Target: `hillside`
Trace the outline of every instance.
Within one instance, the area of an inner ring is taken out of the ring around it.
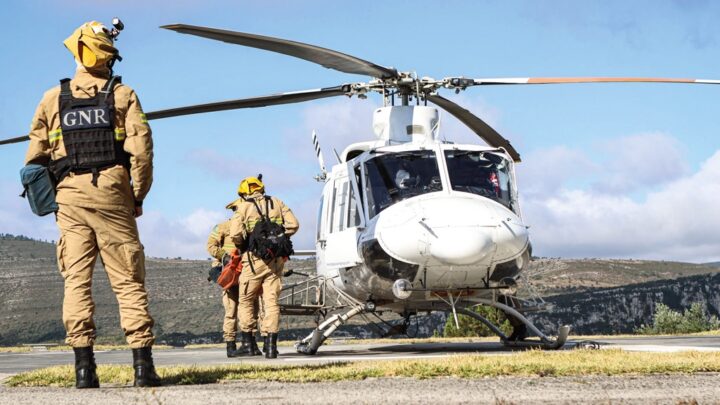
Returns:
[[[0,345],[52,341],[61,341],[65,335],[61,319],[63,281],[56,267],[55,246],[49,243],[0,237],[0,341]],[[213,339],[220,335],[223,313],[220,288],[206,280],[210,261],[158,259],[148,258],[146,262],[146,284],[150,300],[151,312],[156,322],[155,331],[160,338],[167,336],[188,335]],[[98,335],[109,341],[123,341],[119,323],[117,304],[102,266],[97,264],[93,278],[93,295],[96,306],[95,321],[98,328]],[[283,328],[311,327],[310,319],[284,319]],[[313,268],[314,262],[300,261],[289,261],[290,268],[304,269]]]
[[[718,271],[718,267],[707,264],[697,264],[666,261],[654,261],[619,259],[583,259],[535,258],[521,275],[530,282],[538,293],[543,296],[580,292],[592,289],[613,287],[706,274]]]
[[[684,277],[702,276],[719,270],[713,267],[684,263],[625,260],[571,260],[538,258],[523,275],[540,294],[559,304],[557,314],[542,319],[542,323],[549,326],[581,319],[577,313],[569,313],[561,308],[581,306],[586,313],[592,313],[593,306],[601,308],[603,302],[621,299],[624,290],[611,290],[618,287],[627,288],[630,284],[643,289],[645,283],[656,283],[652,294],[644,296],[642,309],[636,311],[639,317],[647,319],[651,297],[664,297],[657,292],[664,288],[684,292],[684,281],[666,282]],[[65,334],[61,321],[62,293],[63,283],[56,266],[54,244],[6,236],[0,237],[0,345],[63,340]],[[178,344],[219,340],[223,314],[220,289],[206,280],[209,261],[147,258],[146,263],[146,279],[152,314],[156,321],[155,329],[160,341]],[[105,341],[122,341],[117,304],[102,267],[98,264],[93,279],[93,287],[99,336]],[[295,337],[308,331],[315,323],[310,317],[283,317],[281,327],[286,337]],[[614,320],[598,323],[588,329],[608,332],[617,329],[613,324],[629,318],[634,326],[640,318],[626,315],[613,308]],[[347,334],[371,335],[377,331],[364,325],[359,318],[352,325],[343,327]],[[441,313],[421,322],[422,328],[421,334],[431,334],[444,318]],[[307,272],[314,271],[314,260],[291,260],[288,266]],[[294,276],[285,281],[292,282],[302,278]],[[620,296],[602,291],[621,291]]]
[[[556,305],[551,312],[530,315],[530,318],[545,330],[554,332],[561,324],[570,324],[574,334],[608,334],[631,333],[644,324],[648,325],[658,303],[663,303],[673,309],[688,308],[694,302],[702,303],[710,315],[720,315],[720,272],[686,277],[673,280],[662,280],[611,288],[605,288],[577,293],[558,295],[547,298],[547,302]]]

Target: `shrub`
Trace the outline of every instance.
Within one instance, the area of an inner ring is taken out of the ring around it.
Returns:
[[[492,336],[495,334],[480,321],[466,315],[458,314],[458,321],[460,328],[457,328],[452,312],[449,312],[446,321],[443,333],[444,337],[467,337]],[[496,308],[484,306],[477,306],[472,310],[484,317],[497,326],[507,335],[511,333],[513,329],[504,313]]]
[[[653,317],[653,324],[650,326],[644,325],[636,330],[639,334],[678,334],[702,332],[711,330],[720,329],[720,322],[716,316],[709,316],[703,303],[696,302],[682,313],[673,310],[664,304],[658,304]]]

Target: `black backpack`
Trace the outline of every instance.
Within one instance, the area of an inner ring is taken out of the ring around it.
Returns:
[[[266,214],[264,214],[258,205],[255,200],[251,200],[261,218],[255,225],[248,238],[248,242],[247,249],[256,256],[266,261],[282,257],[287,257],[295,253],[289,235],[285,234],[285,229],[283,225],[274,222],[270,219],[269,214],[270,205],[272,202],[270,196],[265,196]]]

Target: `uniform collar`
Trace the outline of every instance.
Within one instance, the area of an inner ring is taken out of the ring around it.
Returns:
[[[88,72],[86,69],[78,68],[72,81],[71,86],[73,90],[87,93],[92,96],[97,93],[102,86],[108,81],[108,77],[100,74]]]

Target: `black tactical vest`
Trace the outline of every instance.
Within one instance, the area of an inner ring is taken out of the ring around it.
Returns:
[[[114,125],[115,112],[113,88],[114,84],[120,81],[120,77],[112,77],[105,85],[93,98],[73,98],[70,86],[70,79],[61,79],[61,90],[59,100],[59,111],[63,142],[67,153],[66,157],[54,161],[51,165],[58,183],[70,172],[78,174],[87,173],[93,173],[93,184],[97,185],[97,179],[99,171],[120,164],[129,168],[129,155],[123,150],[124,138],[124,133],[116,135]]]

